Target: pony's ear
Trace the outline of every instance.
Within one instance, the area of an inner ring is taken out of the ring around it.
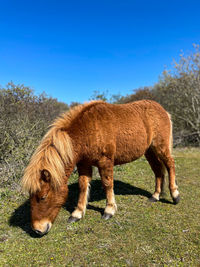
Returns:
[[[50,181],[50,175],[49,171],[45,170],[44,169],[41,173],[41,180],[47,183],[51,182]]]

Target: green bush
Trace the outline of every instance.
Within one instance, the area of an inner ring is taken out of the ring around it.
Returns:
[[[21,178],[24,167],[27,165],[31,155],[37,146],[39,142],[47,130],[48,126],[53,120],[56,117],[62,112],[69,108],[66,104],[58,102],[56,99],[50,98],[43,94],[36,96],[30,88],[23,85],[15,85],[11,82],[4,88],[0,90],[0,164],[0,187],[8,186],[15,187],[19,186],[19,179]]]

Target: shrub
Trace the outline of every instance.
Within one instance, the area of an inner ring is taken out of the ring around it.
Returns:
[[[15,187],[19,185],[19,179],[21,178],[24,167],[27,165],[31,155],[37,146],[40,140],[47,130],[48,126],[53,120],[56,117],[63,111],[69,109],[66,104],[58,102],[56,99],[50,98],[43,94],[36,96],[30,88],[23,85],[16,85],[11,82],[4,88],[0,90],[0,168],[0,174],[1,178],[0,182],[0,186],[10,186]]]

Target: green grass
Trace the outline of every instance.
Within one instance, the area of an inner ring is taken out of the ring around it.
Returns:
[[[147,201],[154,189],[154,176],[146,160],[142,158],[133,163],[115,167],[115,191],[118,210],[115,216],[109,221],[102,220],[101,215],[105,206],[105,197],[96,171],[92,182],[90,202],[84,219],[75,224],[68,224],[67,220],[77,201],[78,188],[76,175],[71,176],[70,192],[68,204],[61,211],[48,235],[38,238],[30,231],[29,218],[29,203],[26,197],[18,192],[1,190],[0,213],[0,266],[102,266],[200,266],[200,149],[176,149],[174,153],[176,165],[177,180],[181,195],[181,201],[177,206],[173,204],[166,184],[166,197],[157,203],[151,203]]]

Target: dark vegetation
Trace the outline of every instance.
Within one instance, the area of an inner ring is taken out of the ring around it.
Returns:
[[[11,82],[5,88],[0,90],[0,174],[1,178],[0,182],[0,186],[10,186],[15,188],[19,186],[19,180],[22,174],[22,171],[30,158],[31,155],[37,146],[39,141],[45,133],[49,124],[50,124],[55,117],[68,108],[66,104],[58,102],[56,99],[50,98],[43,94],[35,96],[30,88],[23,85],[16,85]]]

